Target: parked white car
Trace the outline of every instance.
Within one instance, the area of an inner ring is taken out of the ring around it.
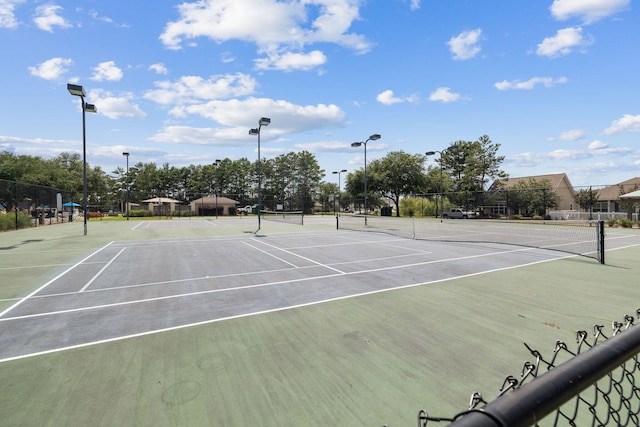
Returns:
[[[455,208],[443,213],[441,218],[463,219],[474,218],[475,216],[475,212],[470,212],[466,211],[461,208]]]
[[[247,205],[243,207],[239,207],[237,210],[238,213],[249,214],[252,212],[252,208],[251,205]]]

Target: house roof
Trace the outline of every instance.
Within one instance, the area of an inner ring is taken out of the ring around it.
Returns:
[[[624,194],[637,189],[640,188],[640,177],[636,177],[611,186],[606,187],[602,189],[598,190],[598,200],[618,200],[621,194]]]
[[[215,196],[205,196],[195,200],[193,200],[189,203],[193,204],[215,204],[216,200]],[[220,205],[236,205],[240,203],[233,199],[226,197],[219,196],[217,199],[217,203]]]
[[[552,174],[532,176],[512,178],[508,178],[503,180],[499,180],[494,182],[491,187],[494,188],[499,184],[506,188],[510,188],[518,184],[519,182],[532,180],[540,181],[545,180],[549,181],[553,190],[557,190],[561,188],[568,188],[572,194],[574,192],[573,188],[566,174],[564,173],[557,174]]]
[[[154,197],[156,198],[152,198],[141,201],[141,203],[180,203],[180,201],[169,198],[161,197]]]
[[[637,190],[620,196],[620,199],[640,199],[640,190]]]

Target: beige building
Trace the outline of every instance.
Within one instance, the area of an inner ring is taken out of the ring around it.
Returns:
[[[575,204],[575,191],[565,173],[555,174],[510,178],[494,182],[488,191],[505,192],[512,188],[517,184],[521,182],[528,182],[532,180],[539,182],[546,180],[551,184],[551,188],[559,196],[559,201],[558,210],[574,210],[579,207]],[[496,212],[489,212],[503,214],[507,213],[506,204],[506,198],[498,201],[498,205],[491,208]]]
[[[617,184],[598,190],[598,202],[593,211],[604,212],[625,212],[626,210],[620,206],[620,198],[622,195],[630,193],[640,189],[640,177],[636,177]]]
[[[143,200],[140,204],[141,208],[147,210],[151,212],[155,215],[170,215],[176,211],[176,207],[180,205],[180,201],[169,198],[159,197]]]
[[[239,203],[238,201],[225,197],[206,196],[195,200],[190,203],[190,208],[194,215],[201,216],[228,215],[236,215],[236,210]]]

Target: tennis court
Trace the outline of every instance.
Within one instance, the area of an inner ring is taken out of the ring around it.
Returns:
[[[427,402],[414,391],[421,389],[436,402],[467,385],[464,381],[452,386],[436,372],[455,370],[466,372],[476,364],[467,358],[485,332],[461,329],[461,320],[486,322],[494,332],[502,322],[516,322],[551,311],[567,320],[575,315],[574,303],[566,303],[568,310],[550,308],[564,300],[527,302],[531,295],[520,294],[527,287],[553,295],[553,283],[540,283],[537,278],[555,273],[558,297],[579,289],[575,284],[595,279],[584,272],[627,277],[614,260],[604,267],[596,261],[547,248],[491,242],[409,239],[390,234],[336,230],[334,217],[307,217],[304,226],[264,221],[262,229],[255,233],[255,218],[235,218],[91,223],[89,238],[69,236],[76,224],[42,230],[40,240],[31,229],[0,253],[3,276],[30,277],[14,296],[3,293],[0,310],[0,373],[5,382],[23,369],[58,366],[61,360],[79,355],[86,369],[87,360],[97,357],[115,378],[146,371],[146,363],[156,367],[158,377],[166,377],[168,366],[174,382],[151,385],[144,391],[136,384],[137,403],[120,401],[124,386],[120,383],[114,396],[102,396],[116,406],[126,405],[125,415],[102,415],[105,426],[113,423],[168,425],[247,425],[259,420],[262,425],[349,425],[364,419],[369,426],[412,418]],[[41,425],[42,419],[28,415],[32,402],[19,403],[13,398],[0,405],[3,413],[10,409],[15,425]],[[607,249],[626,248],[637,253],[640,237],[632,231],[608,234]],[[389,363],[387,371],[378,366],[369,379],[356,361],[366,362],[371,350],[383,350],[372,363]],[[73,415],[58,414],[53,424],[80,425],[88,420],[76,413],[79,403],[69,402]],[[138,355],[128,360],[131,366],[119,366],[103,359],[108,353],[118,362],[123,347]],[[423,403],[411,413],[395,406],[410,395]],[[161,342],[171,348],[170,357],[161,350],[148,359],[140,355]],[[526,322],[519,329],[506,333],[507,337],[532,335],[534,341],[540,332],[527,331]],[[346,371],[357,377],[348,383],[360,389],[352,394],[339,376]],[[433,339],[438,350],[424,359],[424,340]],[[393,391],[389,398],[367,389],[375,384]],[[597,304],[586,317],[600,313],[609,304]],[[499,366],[493,366],[473,379],[485,379]],[[237,375],[235,368],[241,365],[254,376]],[[582,315],[568,329],[586,326]],[[438,384],[419,384],[415,378],[430,378]],[[406,337],[413,328],[418,342]],[[489,364],[495,355],[478,357]],[[448,222],[446,227],[462,227],[462,223]],[[95,406],[97,396],[85,391]],[[598,294],[598,287],[589,287],[589,294]],[[625,297],[611,302],[631,302]],[[408,354],[394,354],[396,348]]]

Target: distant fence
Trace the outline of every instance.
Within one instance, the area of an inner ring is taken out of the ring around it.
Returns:
[[[626,314],[623,322],[612,321],[612,337],[605,336],[603,325],[594,325],[592,337],[585,330],[576,333],[577,350],[572,352],[564,342],[557,340],[552,356],[546,359],[539,351],[526,346],[535,361],[526,361],[519,376],[507,376],[504,380],[498,397],[490,403],[485,402],[480,393],[472,393],[468,410],[449,418],[435,417],[422,410],[418,413],[418,427],[426,427],[429,421],[441,423],[446,421],[452,427],[508,427],[543,426],[640,426],[640,327],[633,327],[634,317]],[[636,310],[636,318],[640,318],[640,310]]]
[[[73,212],[79,208],[74,207],[71,198],[71,192],[51,187],[23,183],[0,179],[0,231],[4,231],[70,221],[73,219]]]
[[[598,221],[619,220],[626,219],[630,216],[625,212],[586,212],[578,211],[562,210],[560,211],[550,211],[549,215],[551,219],[574,220],[594,220]],[[631,220],[635,222],[638,221],[638,213],[631,213]]]

